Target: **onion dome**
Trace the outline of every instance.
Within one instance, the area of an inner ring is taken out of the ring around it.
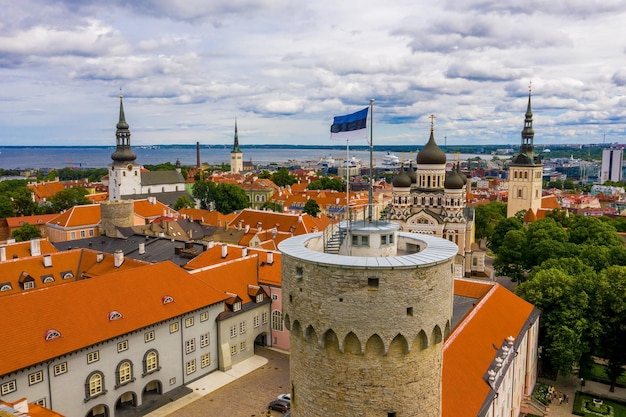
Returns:
[[[464,185],[463,179],[461,177],[458,172],[455,168],[453,168],[450,174],[446,175],[446,177],[444,183],[444,188],[447,189],[462,189]]]
[[[431,126],[430,138],[425,146],[418,152],[417,159],[417,164],[446,164],[446,155],[444,151],[439,148],[435,141],[434,136],[433,127]]]
[[[416,172],[413,167],[413,163],[411,160],[410,163],[407,173],[407,174],[411,180],[411,183],[414,184],[417,182],[417,176]]]
[[[463,180],[463,184],[466,185],[468,180],[467,176],[460,170],[460,164],[461,163],[457,164],[456,170],[459,175],[462,179]]]
[[[392,181],[392,183],[393,187],[397,187],[401,188],[410,187],[412,182],[411,178],[409,176],[405,170],[403,164],[400,170],[400,172]]]

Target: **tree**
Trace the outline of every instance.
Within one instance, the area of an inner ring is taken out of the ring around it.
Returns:
[[[75,206],[90,204],[90,200],[86,198],[87,191],[84,187],[80,186],[65,189],[57,193],[49,199],[53,212],[60,212]]]
[[[211,181],[197,181],[193,186],[192,190],[192,194],[194,198],[200,201],[200,208],[206,210],[210,209],[210,203],[215,200],[216,192],[216,184]]]
[[[520,220],[515,217],[511,217],[503,220],[497,223],[491,236],[489,240],[488,247],[495,253],[499,252],[500,247],[504,241],[506,234],[511,230],[523,230],[523,224]]]
[[[310,190],[335,190],[340,192],[344,191],[344,184],[342,180],[338,178],[333,178],[325,176],[318,180],[310,183],[307,188]]]
[[[17,229],[13,231],[12,236],[14,238],[19,242],[23,241],[27,241],[36,238],[41,238],[40,229],[36,226],[29,223],[25,223]]]
[[[312,199],[309,199],[305,204],[302,212],[308,214],[313,217],[317,217],[317,214],[321,212],[320,206],[319,205],[316,200]]]
[[[605,222],[593,217],[577,215],[571,221],[569,229],[570,241],[576,244],[585,244],[605,246],[623,246],[623,241],[616,232],[615,228],[609,223]]]
[[[527,245],[526,235],[523,229],[518,230],[514,229],[507,232],[504,238],[503,244],[500,247],[493,264],[497,275],[502,276],[507,276],[519,283],[525,281],[526,277],[527,264],[525,257],[525,249]]]
[[[16,216],[29,216],[33,215],[37,213],[37,206],[32,197],[32,192],[28,188],[24,187],[22,188],[18,188],[11,192],[10,195],[12,199],[14,208],[14,212]]]
[[[475,235],[477,239],[485,239],[489,240],[494,231],[497,224],[506,218],[506,204],[497,201],[493,201],[487,204],[475,206]]]
[[[236,185],[227,183],[219,183],[215,190],[215,209],[223,214],[228,214],[247,207],[250,206],[248,196],[244,189]]]
[[[191,208],[195,207],[195,202],[185,195],[181,195],[177,200],[174,206],[174,210],[179,210],[182,208]]]
[[[4,194],[0,194],[0,218],[5,218],[14,217],[14,213],[13,202],[9,196]]]
[[[263,179],[270,179],[272,174],[268,170],[264,170],[259,173],[258,178]]]
[[[283,209],[282,205],[279,204],[275,202],[270,201],[266,201],[261,207],[262,211],[268,209],[272,211],[282,213]]]
[[[288,168],[282,167],[272,174],[271,179],[277,186],[285,187],[283,186],[291,185],[297,182],[297,177],[289,172]]]

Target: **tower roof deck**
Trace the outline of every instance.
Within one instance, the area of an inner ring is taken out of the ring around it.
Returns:
[[[365,234],[394,233],[398,236],[395,241],[397,248],[397,256],[358,256],[328,253],[324,252],[323,232],[307,234],[293,237],[283,241],[278,245],[278,249],[286,255],[303,260],[308,263],[316,263],[328,265],[344,266],[354,268],[411,268],[437,264],[448,261],[458,253],[458,247],[452,242],[448,240],[429,235],[397,231],[399,226],[395,223],[379,221],[370,222],[366,221],[357,221],[349,223],[342,222],[340,229],[349,227],[354,234]]]

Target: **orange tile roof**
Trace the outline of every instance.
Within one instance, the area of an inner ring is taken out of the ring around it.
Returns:
[[[545,209],[560,209],[561,207],[556,196],[552,195],[547,195],[549,196],[543,196],[541,202],[541,207]]]
[[[53,219],[59,216],[59,213],[55,213],[53,214],[48,214],[28,216],[14,217],[6,218],[9,228],[15,228],[20,227],[23,223],[28,223],[32,225],[43,225]]]
[[[178,211],[180,215],[186,216],[189,218],[193,218],[194,221],[199,221],[202,223],[214,226],[219,226],[223,227],[228,223],[230,219],[225,215],[217,211],[211,211],[202,209],[190,208],[183,208]]]
[[[64,416],[53,411],[43,407],[35,403],[28,403],[26,398],[24,398],[14,402],[8,402],[0,401],[0,405],[4,405],[16,412],[8,415],[31,417],[62,417]]]
[[[154,202],[151,202],[147,199],[141,199],[139,200],[134,200],[134,204],[133,207],[134,213],[142,217],[147,218],[162,216],[162,215],[172,213],[176,216],[177,212],[155,199]]]
[[[98,203],[103,201],[107,201],[108,197],[108,193],[96,193],[92,194],[87,194],[85,197],[90,201],[93,203]]]
[[[57,193],[65,189],[64,185],[58,181],[52,181],[48,182],[29,184],[27,186],[33,193],[35,197],[35,201],[40,202],[53,196]]]
[[[454,329],[444,343],[443,362],[443,388],[442,415],[458,417],[475,417],[479,412],[491,389],[484,377],[496,355],[493,345],[500,346],[508,336],[518,337],[525,331],[529,319],[536,310],[532,305],[495,282],[489,291],[481,297],[474,307]],[[455,294],[468,296],[479,295],[485,291],[484,283],[467,281],[459,283],[455,279]]]
[[[19,242],[2,245],[6,247],[5,248],[6,260],[19,259],[32,256],[31,253],[31,241],[25,241],[23,242]],[[48,254],[57,252],[57,249],[46,239],[39,239],[40,250],[41,254]],[[2,281],[1,277],[0,281]]]
[[[35,289],[46,288],[65,283],[71,283],[84,277],[93,277],[109,273],[133,268],[145,265],[148,263],[125,257],[123,264],[118,268],[114,268],[114,255],[103,253],[102,260],[98,263],[98,252],[85,249],[75,249],[68,251],[50,253],[49,260],[51,266],[45,267],[43,256],[29,256],[12,259],[0,263],[0,284],[7,283],[11,284],[12,289],[7,291],[0,291],[0,297],[23,292],[26,293],[34,290],[22,290],[18,281],[24,272],[35,280]],[[46,276],[50,276],[55,280],[48,283],[43,282]],[[67,273],[71,273],[72,279],[63,279]]]
[[[249,293],[249,285],[258,286],[257,273],[257,255],[235,259],[219,264],[195,270],[190,272],[193,276],[217,289],[225,294],[235,294],[241,299],[243,304],[256,301]]]
[[[90,225],[95,225],[101,222],[101,213],[100,204],[90,204],[88,205],[83,205],[75,206],[69,209],[48,222],[48,224],[68,228],[85,226]]]
[[[82,280],[66,285],[61,285],[3,297],[2,302],[3,309],[20,318],[20,326],[4,326],[3,331],[4,343],[0,343],[0,376],[137,330],[225,300],[225,295],[197,279],[170,261],[142,266],[140,272],[135,269],[124,270],[95,279]],[[62,336],[46,342],[46,333],[53,328]],[[108,320],[111,311],[117,311],[122,314],[122,319]],[[163,304],[164,296],[171,296],[175,302]]]

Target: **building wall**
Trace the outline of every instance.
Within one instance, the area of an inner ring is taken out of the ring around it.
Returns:
[[[140,165],[130,163],[124,166],[113,164],[109,166],[109,201],[120,201],[122,196],[141,194],[141,182]]]
[[[284,322],[284,316],[282,310],[282,288],[279,287],[263,285],[262,287],[271,299],[270,312],[269,321],[270,319],[271,336],[270,334],[271,340],[267,341],[269,346],[287,351],[290,349],[289,336],[289,332]],[[282,318],[283,317],[281,329],[275,329],[272,319],[276,312],[279,312]]]
[[[532,209],[535,213],[541,208],[542,188],[542,173],[543,165],[531,166],[517,166],[509,165],[509,172],[507,210],[507,217],[513,217],[518,211]]]
[[[15,379],[17,386],[17,391],[2,396],[4,401],[15,401],[26,396],[33,401],[44,400],[46,406],[66,416],[85,416],[96,406],[105,406],[109,411],[109,416],[115,415],[115,405],[124,393],[130,393],[135,397],[135,405],[141,405],[143,392],[149,384],[157,380],[161,387],[160,392],[165,393],[216,370],[218,366],[217,316],[223,309],[223,302],[198,311],[106,341],[100,344],[41,363],[22,371],[12,374],[0,376],[0,386]],[[86,393],[89,377],[95,372],[101,372],[104,376],[104,393],[90,399]],[[127,359],[132,362],[132,381],[118,387],[116,373],[119,364]],[[158,369],[150,374],[143,374],[143,364],[146,353],[152,350],[158,352]],[[40,371],[44,378],[36,384],[29,384],[29,375]],[[185,341],[195,338],[195,349],[187,354]],[[201,348],[200,336],[209,333],[209,344]],[[87,358],[89,354],[97,351],[99,359],[92,363],[88,363]],[[196,360],[196,369],[192,372],[187,372],[186,363]],[[210,362],[203,368],[201,361],[203,354],[210,354]],[[55,366],[65,364],[67,371],[55,375]],[[128,350],[118,351],[119,342],[127,342]],[[154,340],[146,341],[147,332],[154,332]],[[186,327],[186,320],[193,318],[193,326]],[[177,323],[178,330],[172,332],[170,325]]]
[[[379,416],[394,412],[402,416],[441,416],[441,377],[443,336],[449,332],[452,309],[452,259],[435,265],[396,269],[380,268],[355,268],[325,265],[299,260],[283,252],[283,309],[291,334],[290,368],[292,384],[292,409],[295,416],[325,416],[335,414],[337,410],[350,410],[354,416]],[[376,289],[372,285],[372,279],[378,279]]]
[[[623,156],[623,149],[604,149],[602,155],[601,174],[600,181],[602,184],[608,181],[613,181],[618,182],[622,180]]]

